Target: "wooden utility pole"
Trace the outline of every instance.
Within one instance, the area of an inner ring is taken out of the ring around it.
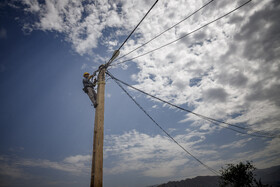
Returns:
[[[91,182],[90,187],[102,187],[103,185],[103,151],[104,129],[104,109],[105,87],[105,75],[107,67],[113,62],[113,60],[117,58],[120,53],[119,50],[115,50],[111,58],[106,64],[102,65],[99,67],[99,71],[97,83],[98,84],[97,91],[97,102],[98,104],[96,108],[95,115],[94,131],[93,146],[92,162],[91,177]]]
[[[97,93],[97,101],[98,105],[97,105],[95,113],[94,134],[93,150],[92,161],[91,178],[91,182],[90,187],[102,187],[103,183],[103,149],[104,129],[104,105],[105,85],[105,75],[106,69],[103,65],[99,67],[99,68]]]

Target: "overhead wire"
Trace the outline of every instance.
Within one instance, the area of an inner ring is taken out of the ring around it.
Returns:
[[[267,132],[257,131],[247,127],[244,127],[226,122],[219,120],[206,116],[202,115],[192,111],[179,106],[171,103],[155,96],[137,88],[115,77],[108,71],[107,72],[107,73],[112,79],[125,85],[144,94],[149,96],[160,101],[169,105],[176,108],[181,110],[192,114],[210,122],[216,125],[223,126],[221,127],[227,128],[234,131],[239,133],[248,135],[256,137],[269,138],[274,138],[279,136],[272,135]],[[238,130],[228,127],[229,126],[234,127],[243,130],[247,131],[246,132],[241,132],[243,131]],[[250,131],[254,133],[250,133],[248,131]],[[223,124],[225,125],[220,125]]]
[[[222,123],[219,123],[215,121],[213,121],[207,118],[202,117],[202,119],[204,119],[212,124],[216,125],[217,126],[222,126],[220,127],[226,128],[230,130],[234,131],[240,134],[249,135],[254,137],[265,138],[274,138],[274,136],[260,134],[256,134],[259,132],[258,131],[254,132],[255,134],[250,133],[246,132],[243,132],[239,130],[232,128],[231,127],[222,125]]]
[[[149,51],[137,56],[131,58],[114,64],[114,66],[130,61],[146,55],[156,51],[163,48],[176,42],[190,35],[215,22],[229,15],[239,9],[247,4],[253,0],[249,0],[237,7],[225,14],[211,21],[196,29],[176,39],[161,46]]]
[[[128,55],[135,51],[151,42],[165,33],[178,25],[185,21],[198,12],[214,1],[215,0],[212,0],[208,2],[198,9],[183,19],[177,23],[165,30],[151,39],[144,43],[127,53],[116,59],[115,61],[117,61],[122,58],[123,58]]]
[[[156,0],[153,5],[152,5],[148,11],[140,21],[135,27],[132,31],[127,37],[125,40],[120,46],[117,51],[119,51],[121,49],[131,36],[138,27],[146,17],[149,13],[154,7],[157,3],[159,1],[157,0]],[[112,58],[114,57],[112,56],[110,60],[107,62],[110,62],[108,65],[110,65]]]
[[[112,77],[112,78],[116,83],[129,97],[150,119],[150,120],[158,126],[171,140],[175,143],[184,151],[198,162],[206,168],[216,175],[220,175],[220,173],[207,165],[200,160],[196,157],[190,152],[186,149],[178,142],[165,130],[156,122],[138,102],[131,96],[128,92],[117,80]],[[111,76],[110,72],[107,71],[107,73],[110,77]]]
[[[126,54],[115,60],[117,61],[119,59],[124,57],[125,56],[142,47],[158,37],[179,24],[186,20],[193,15],[199,11],[204,8],[212,2],[215,0],[212,0],[210,1],[191,14],[187,17],[182,20],[171,27],[162,32],[150,40]],[[210,22],[195,30],[189,33],[174,41],[172,42],[178,41],[178,40],[183,38],[190,34],[197,31],[222,18],[228,15],[242,7],[249,3],[252,0],[249,0],[226,14]],[[227,123],[211,118],[203,116],[199,116],[201,117],[213,123],[214,122],[223,123],[227,125],[233,126],[237,128],[252,130],[253,129],[245,128],[247,127],[242,127],[232,124]],[[250,134],[250,135],[258,137],[267,137],[267,135],[256,135]],[[262,134],[262,132],[260,131],[254,131],[255,133]],[[243,133],[240,131],[236,131],[235,129],[236,132]],[[199,114],[195,114],[198,116],[200,115]],[[127,61],[131,60],[130,58],[129,60],[125,60]],[[272,136],[274,135],[270,136],[268,137],[274,137]],[[137,58],[139,57],[141,56],[137,56]],[[234,130],[230,128],[228,129]],[[124,62],[119,62],[121,63],[125,62],[123,61]],[[223,127],[227,128],[226,126]],[[157,47],[156,51],[158,49]],[[143,54],[144,55],[148,53]],[[153,7],[155,4],[152,6]],[[150,11],[152,8],[149,10]],[[144,18],[141,20],[142,21]],[[139,23],[137,26],[138,27]],[[149,51],[152,52],[154,51]],[[163,45],[162,47],[164,47]],[[117,64],[119,64],[118,62]],[[188,112],[190,112],[189,110]],[[265,133],[267,133],[266,131]],[[247,134],[246,132],[245,134]]]
[[[159,1],[157,0],[156,0],[149,10],[148,11],[136,26],[125,40],[118,49],[119,51],[127,41],[138,27],[146,17],[149,13],[154,7],[157,3]]]

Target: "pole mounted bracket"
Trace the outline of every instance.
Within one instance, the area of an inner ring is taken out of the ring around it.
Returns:
[[[105,64],[106,68],[109,66],[110,66],[111,63],[119,56],[120,52],[119,50],[115,50],[110,60]]]
[[[103,69],[106,68],[106,64],[103,64],[99,66],[98,70],[99,72]]]

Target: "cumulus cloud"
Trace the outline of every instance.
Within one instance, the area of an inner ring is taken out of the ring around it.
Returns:
[[[247,138],[249,139],[244,139],[232,142],[233,143],[227,144],[220,146],[221,149],[228,148],[238,148],[243,147],[247,144],[246,143],[252,140],[252,138]]]
[[[37,0],[23,0],[23,3],[27,6],[24,10],[28,12],[34,13],[39,11],[40,9],[40,8],[39,4]]]
[[[128,172],[136,172],[142,176],[161,178],[166,177],[170,178],[174,177],[178,178],[193,177],[197,175],[212,175],[212,173],[203,167],[167,137],[162,135],[158,135],[154,136],[134,130],[116,135],[113,134],[105,136],[104,155],[104,173],[107,175],[115,175],[124,174]],[[253,138],[245,138],[228,143],[220,142],[220,146],[206,141],[208,132],[204,130],[186,130],[186,132],[175,135],[174,138],[184,147],[203,162],[209,166],[217,170],[226,163],[236,163],[244,159],[253,160],[257,167],[264,168],[275,165],[279,162],[279,147],[278,140],[274,139],[266,142],[267,146],[263,149],[252,151],[249,148],[246,153],[240,148],[246,148],[248,142],[252,142]],[[77,176],[82,176],[86,175],[90,172],[91,160],[91,155],[79,155],[69,156],[59,161],[53,161],[45,159],[35,159],[15,157],[10,157],[6,155],[0,155],[0,175],[15,178],[31,179],[36,177],[26,171],[26,168],[41,168],[60,171]],[[225,155],[230,154],[230,157]]]
[[[207,90],[203,92],[203,99],[205,100],[209,100],[209,102],[226,102],[227,98],[227,94],[228,95],[223,88],[211,88],[207,89]]]
[[[31,23],[28,19],[24,24],[23,29],[28,32],[32,32],[34,30],[52,31],[64,34],[66,40],[72,44],[75,51],[82,55],[87,54],[92,54],[94,49],[101,45],[104,45],[108,51],[112,51],[114,47],[118,44],[119,37],[127,34],[127,29],[131,29],[133,26],[139,19],[139,15],[143,14],[143,10],[147,10],[148,4],[142,2],[120,1],[84,1],[74,0],[50,1],[40,2],[37,0],[25,0],[19,2],[25,7],[23,11],[27,12],[31,16],[35,17],[35,21]],[[135,9],[136,6],[139,10],[135,12],[130,10]],[[110,29],[115,31],[109,34]]]
[[[64,160],[60,161],[52,161],[45,159],[33,159],[14,157],[10,157],[6,155],[0,155],[0,175],[5,176],[7,176],[15,178],[26,178],[24,179],[32,178],[32,175],[25,171],[26,167],[34,167],[62,171],[75,175],[81,175],[90,171],[90,167],[91,155],[78,155],[66,157]]]
[[[185,165],[188,161],[192,159],[167,137],[159,135],[151,136],[147,134],[141,133],[135,130],[119,135],[109,135],[105,137],[106,143],[105,149],[105,153],[108,157],[113,155],[117,158],[113,162],[114,167],[105,169],[107,174],[116,174],[133,171],[140,171],[144,176],[155,177],[167,177],[174,176],[177,172],[178,167]],[[189,135],[179,135],[174,138],[183,144],[182,145],[188,149],[194,145],[204,140],[203,133],[196,132]],[[199,140],[190,140],[194,137],[199,137]],[[203,153],[197,151],[198,156]]]
[[[151,177],[190,177],[203,174],[208,175],[212,174],[181,149],[173,142],[168,137],[159,135],[153,136],[133,130],[119,135],[108,135],[104,138],[106,143],[104,149],[106,157],[105,162],[112,162],[111,167],[105,167],[105,173],[112,175],[121,174],[127,172],[140,172],[141,175]],[[247,148],[249,142],[253,141],[253,138],[244,138],[228,143],[222,141],[219,146],[206,141],[207,132],[193,130],[195,131],[187,131],[183,134],[179,134],[174,137],[179,143],[194,155],[212,168],[218,169],[226,163],[236,163],[245,159],[249,160],[253,160],[257,167],[262,168],[272,166],[279,163],[278,155],[280,149],[276,139],[268,141],[265,149],[260,149],[256,151],[251,151],[249,148],[247,152],[243,152],[243,148]],[[115,160],[109,160],[113,155]]]
[[[239,123],[252,126],[256,130],[266,130],[279,133],[280,100],[279,102],[280,76],[279,68],[280,64],[280,36],[279,17],[280,3],[276,0],[253,1],[236,12],[194,34],[158,51],[126,63],[126,69],[133,62],[139,70],[130,77],[136,82],[135,86],[147,92],[179,105],[186,105],[198,113],[232,123]],[[153,2],[143,1],[126,1],[122,0],[112,1],[81,1],[75,0],[51,1],[40,2],[36,0],[25,0],[21,2],[25,7],[23,10],[36,18],[34,22],[29,22],[24,25],[25,29],[59,32],[65,36],[65,40],[71,43],[76,52],[82,55],[93,53],[98,46],[103,48],[110,53],[134,27],[150,7]],[[112,135],[109,139],[115,140],[110,142],[105,151],[107,155],[116,155],[120,158],[113,168],[107,168],[105,172],[112,173],[130,171],[138,169],[144,175],[151,176],[155,168],[161,171],[157,176],[170,176],[174,174],[178,165],[187,163],[188,159],[166,138],[159,135],[154,137],[135,131],[119,135]],[[122,49],[121,53],[125,54],[181,20],[207,2],[203,0],[195,1],[178,0],[176,1],[160,1]],[[226,13],[245,1],[216,1],[186,21],[182,23],[149,44],[124,58],[127,59],[144,53],[176,39],[185,34]],[[266,155],[267,159],[264,163],[279,163],[279,159],[270,160],[275,157],[276,145],[280,145],[278,139],[264,140],[265,144],[263,151],[255,153],[249,152],[235,156],[246,158],[250,153],[256,160]],[[193,122],[192,127],[205,131],[200,140],[204,141],[206,134],[212,134],[217,129],[188,113],[183,121]],[[243,148],[250,140],[238,140],[233,144],[224,145],[219,148]],[[218,161],[210,160],[208,164],[222,163],[222,159]],[[172,165],[165,165],[160,161],[169,160]],[[96,56],[97,60],[105,60],[106,56]],[[196,144],[192,142],[184,145],[192,147]],[[64,162],[70,161],[75,162],[76,158],[70,158]],[[207,154],[211,156],[212,152],[206,149]],[[188,140],[178,135],[176,138]],[[169,146],[163,147],[159,142]],[[54,164],[53,168],[61,168]],[[173,158],[174,153],[179,157]],[[145,160],[145,164],[139,160]],[[229,159],[223,161],[234,161]],[[200,156],[200,152],[195,152]]]
[[[27,178],[28,176],[24,171],[23,169],[19,168],[14,164],[9,164],[10,160],[7,156],[1,155],[0,156],[0,176],[9,176],[15,178]]]
[[[233,14],[195,34],[188,37],[181,41],[146,56],[133,60],[138,66],[140,70],[139,73],[133,75],[133,80],[138,81],[137,87],[164,99],[174,102],[176,104],[187,104],[193,108],[195,112],[216,118],[239,122],[249,122],[249,124],[256,123],[256,128],[266,128],[272,131],[276,128],[275,123],[279,123],[279,98],[278,94],[279,90],[279,39],[280,28],[276,21],[279,13],[279,4],[274,1],[269,1],[265,2],[253,2],[244,7]],[[234,8],[241,2],[223,3],[217,3],[213,4],[207,9],[173,30],[173,31],[166,33],[158,40],[153,41],[151,45],[145,46],[145,52],[181,36],[192,28],[196,28]],[[172,11],[173,20],[167,19],[166,24],[160,24],[160,17],[149,20],[158,27],[155,29],[144,23],[141,28],[149,34],[143,33],[141,39],[136,39],[134,43],[138,41],[147,41],[152,37],[151,33],[157,34],[157,29],[162,30],[183,17],[181,11],[177,14]],[[131,46],[126,44],[125,51],[129,51],[134,48],[134,44]],[[187,115],[188,120],[197,120],[195,116]],[[172,9],[166,9],[166,15],[171,14]],[[140,49],[135,55],[143,53]],[[238,115],[238,118],[232,119],[234,115]],[[186,8],[183,4],[179,6]],[[181,2],[171,2],[174,4]],[[186,3],[186,7],[190,4]],[[214,12],[212,8],[216,8]]]
[[[105,173],[107,174],[114,175],[132,171],[141,173],[141,175],[151,177],[177,177],[194,176],[190,173],[190,168],[196,169],[199,168],[198,172],[209,174],[213,174],[206,170],[189,155],[171,140],[168,137],[159,135],[153,136],[133,130],[120,135],[109,135],[105,137],[106,146],[105,147],[105,155],[109,158],[114,155],[114,161],[104,160],[108,162],[112,162],[111,167],[105,167]],[[219,150],[226,147],[235,148],[239,148],[245,146],[245,142],[251,141],[249,139],[237,141],[236,144],[226,144],[225,147],[220,147],[208,144],[205,140],[207,132],[194,130],[174,136],[177,141],[199,159],[206,163],[211,167],[218,168],[222,165],[220,160],[222,160],[221,155],[219,155]],[[187,168],[189,169],[187,172],[183,172]]]

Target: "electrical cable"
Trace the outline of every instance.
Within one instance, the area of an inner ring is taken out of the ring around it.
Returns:
[[[128,55],[142,47],[146,45],[160,36],[166,32],[170,30],[175,27],[181,23],[185,21],[192,16],[201,10],[214,1],[215,0],[213,0],[209,1],[209,2],[205,4],[201,7],[186,17],[182,20],[170,27],[154,37],[148,41],[144,43],[138,47],[137,47],[131,51],[123,55],[114,61],[117,61],[122,58]]]
[[[142,22],[153,8],[157,3],[159,1],[157,0],[155,2],[145,15],[133,30],[122,44],[118,49],[119,50],[120,50],[130,37]]]
[[[245,134],[257,137],[274,138],[276,137],[273,135],[267,135],[267,132],[256,131],[252,129],[247,127],[243,127],[233,124],[232,124],[222,121],[209,117],[199,114],[187,109],[181,107],[164,100],[150,94],[128,84],[118,79],[111,74],[109,75],[113,77],[111,78],[114,79],[131,88],[149,96],[162,102],[167,104],[171,106],[195,115],[212,123],[216,125],[224,124],[230,126],[231,126],[244,130],[248,130],[253,132],[257,134],[247,133],[245,133],[231,128],[226,126],[222,126],[222,127],[227,128],[236,132],[243,134]],[[261,133],[265,133],[266,134],[261,134]]]
[[[147,52],[137,56],[131,58],[118,63],[114,64],[115,66],[121,64],[135,59],[141,57],[158,50],[163,48],[176,42],[194,33],[211,24],[225,17],[239,9],[247,4],[253,0],[248,0],[248,1],[239,6],[227,13],[211,21],[196,29],[178,38],[177,39],[167,43],[159,47]]]
[[[241,134],[248,135],[256,137],[265,138],[274,138],[274,137],[261,134],[253,134],[245,132],[243,132],[239,130],[237,130],[233,128],[226,126],[222,125],[222,123],[218,123],[215,121],[213,121],[207,118],[201,117],[204,119],[207,121],[208,121],[213,124],[217,126],[222,126],[220,127],[226,128]],[[257,133],[256,131],[255,133]]]
[[[159,1],[157,0],[155,2],[144,16],[136,26],[125,40],[118,49],[117,51],[119,51],[124,45],[134,32],[146,17],[149,13],[154,7],[157,3]],[[107,66],[111,66],[109,65],[113,62],[112,61],[111,59],[114,57],[112,56],[110,60],[107,62],[109,62]]]
[[[257,137],[270,138],[275,138],[276,136],[269,134],[266,132],[256,131],[252,129],[247,127],[243,127],[233,124],[232,124],[219,120],[209,117],[202,115],[187,109],[181,107],[164,100],[148,93],[143,91],[120,80],[115,77],[108,71],[106,73],[113,79],[129,87],[142,93],[160,101],[167,104],[171,106],[179,109],[197,116],[210,122],[216,125],[222,126],[222,127],[227,128],[234,131],[239,133]],[[233,127],[238,128],[242,130],[246,130],[246,133],[232,128],[228,127],[228,126],[232,126]],[[256,134],[248,133],[248,132],[249,131],[251,131]],[[227,126],[223,126],[221,124],[229,125]]]
[[[212,168],[205,164],[196,157],[191,153],[187,150],[180,144],[166,131],[154,120],[140,104],[131,96],[128,92],[117,80],[112,77],[112,78],[116,83],[133,101],[151,120],[152,121],[169,137],[175,143],[188,154],[192,157],[198,162],[204,166],[206,168],[216,175],[220,175],[220,173]],[[111,73],[107,72],[109,76],[111,75],[109,74]]]

